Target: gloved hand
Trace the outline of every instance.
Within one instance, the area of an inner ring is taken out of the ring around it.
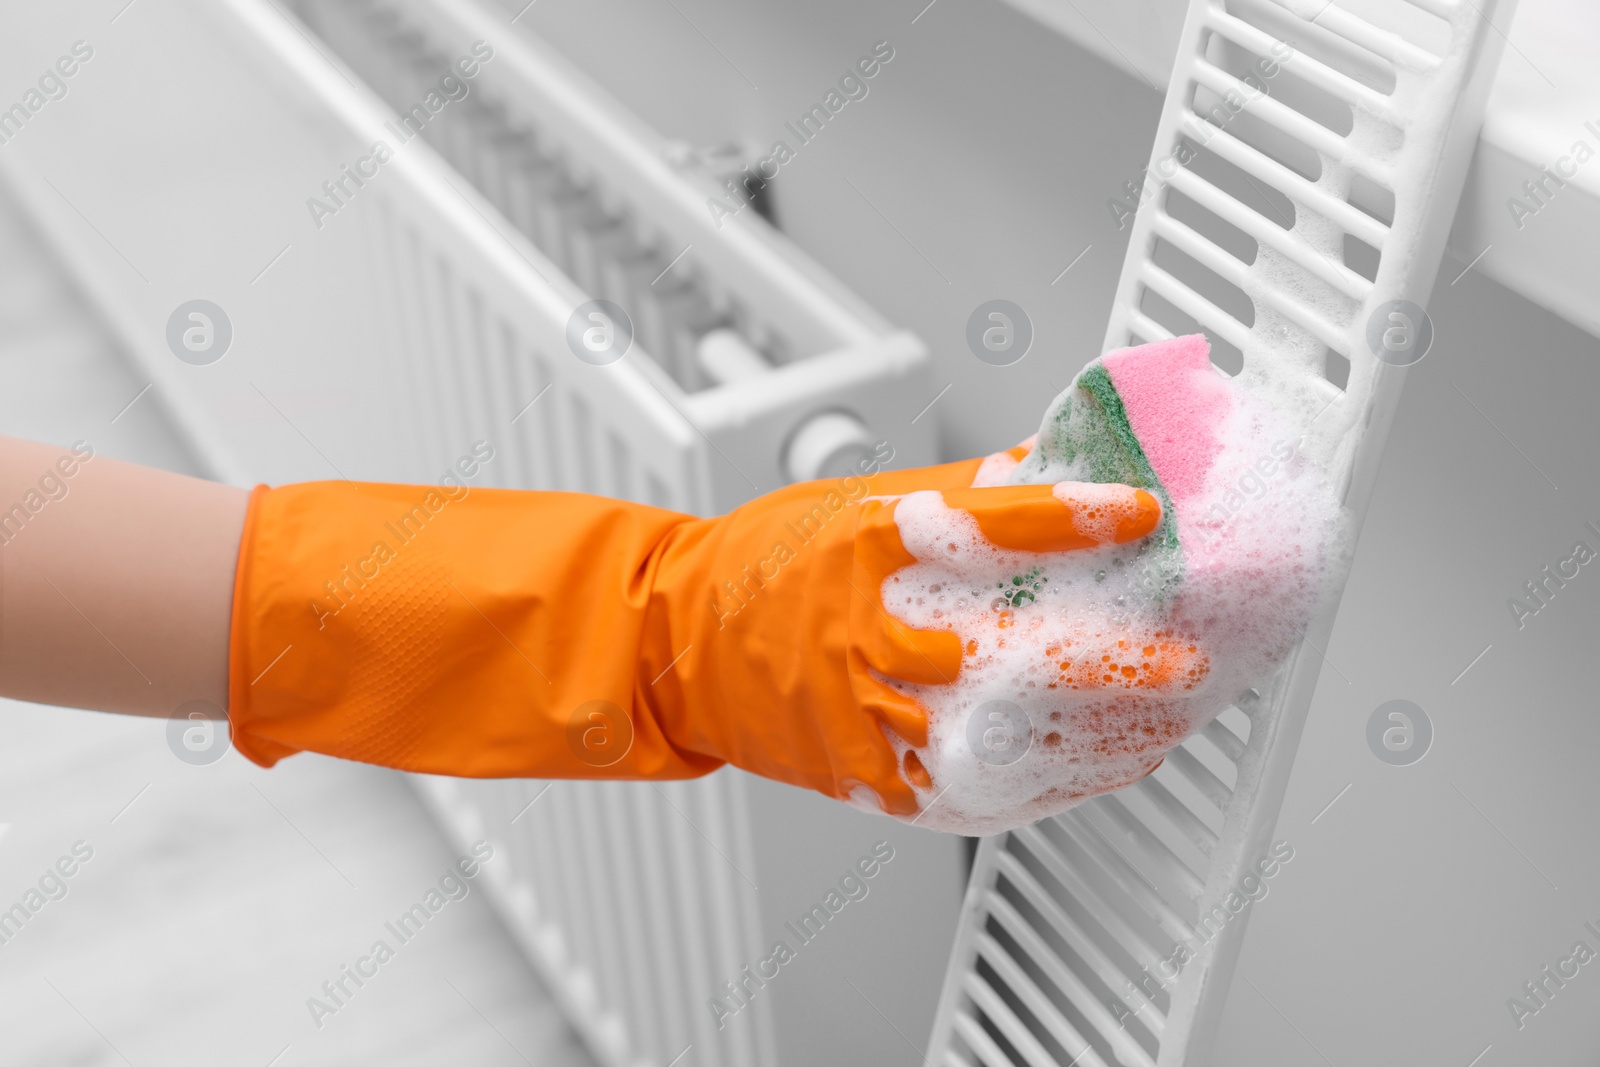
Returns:
[[[913,750],[927,742],[928,712],[907,690],[955,682],[970,651],[950,629],[910,629],[883,604],[885,582],[916,560],[903,543],[895,516],[900,496],[930,489],[973,518],[984,539],[1001,548],[1033,553],[1067,552],[1145,537],[1160,521],[1157,498],[1126,486],[973,486],[981,461],[791,485],[711,520],[579,494],[325,482],[254,491],[243,536],[233,609],[229,713],[236,747],[261,765],[303,749],[428,773],[483,777],[679,778],[703,774],[724,763],[844,799],[864,788],[884,811],[907,816],[927,804],[935,787]],[[1097,668],[1074,675],[1073,687],[1101,685]]]

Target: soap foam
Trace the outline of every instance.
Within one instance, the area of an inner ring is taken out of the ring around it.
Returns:
[[[1096,514],[1089,523],[1112,531],[1119,520],[1119,492],[1094,483],[1122,463],[1132,485],[1142,471],[1160,476],[1145,486],[1163,501],[1162,527],[1144,541],[1062,553],[1033,553],[1004,550],[987,541],[970,514],[946,506],[939,492],[914,493],[899,499],[895,514],[903,542],[917,562],[886,578],[881,592],[886,609],[912,627],[956,632],[966,655],[954,684],[927,686],[888,680],[930,710],[929,739],[914,754],[931,777],[915,824],[966,834],[992,834],[1045,817],[1145,776],[1176,745],[1266,679],[1291,651],[1316,608],[1342,526],[1336,494],[1323,471],[1298,448],[1307,419],[1298,399],[1273,388],[1270,379],[1230,380],[1211,367],[1203,338],[1185,338],[1110,354],[1092,363],[1050,407],[1034,448],[1019,464],[991,456],[977,482],[1055,484],[1055,496]],[[1109,435],[1086,383],[1110,376],[1140,446],[1134,459],[1095,448]],[[892,737],[903,762],[912,747]]]

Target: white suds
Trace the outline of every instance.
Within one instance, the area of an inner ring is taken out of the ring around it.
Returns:
[[[1176,745],[1267,678],[1291,651],[1316,608],[1330,560],[1339,547],[1340,509],[1328,479],[1300,450],[1303,404],[1256,380],[1247,389],[1234,380],[1227,414],[1215,429],[1217,449],[1200,489],[1173,506],[1172,523],[1142,542],[1061,553],[1010,552],[987,541],[972,515],[947,507],[937,491],[901,497],[895,515],[904,544],[918,562],[888,577],[881,590],[885,608],[912,627],[954,631],[965,653],[959,678],[949,686],[889,682],[916,698],[930,711],[929,740],[914,752],[931,777],[931,787],[917,789],[923,810],[907,819],[923,826],[971,835],[995,833],[1038,820],[1144,776]],[[979,485],[1017,478],[1056,485],[1056,497],[1094,507],[1100,517],[1077,524],[1114,531],[1125,492],[1069,479],[1085,477],[1081,464],[1014,465],[993,457],[979,473]],[[1040,440],[1069,396],[1065,393],[1052,407]],[[902,761],[910,746],[895,740]]]

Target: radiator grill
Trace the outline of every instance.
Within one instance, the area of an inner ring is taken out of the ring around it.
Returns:
[[[1252,367],[1314,399],[1301,444],[1340,478],[1351,520],[1358,526],[1400,382],[1399,368],[1379,362],[1366,337],[1366,321],[1388,299],[1427,303],[1503,36],[1489,20],[1509,18],[1511,5],[1434,0],[1376,3],[1317,0],[1192,0],[1148,171],[1127,190],[1135,222],[1104,349],[1204,331],[1221,374]],[[1037,825],[985,840],[979,851],[928,1057],[941,1064],[1173,1067],[1202,1061],[1216,1030],[1250,910],[1225,907],[1231,893],[1264,860],[1337,605],[1329,603],[1280,675],[1173,751],[1151,777]]]

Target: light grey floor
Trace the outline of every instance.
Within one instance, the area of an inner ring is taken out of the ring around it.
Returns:
[[[186,765],[167,746],[166,723],[0,701],[0,911],[22,901],[61,856],[93,851],[39,910],[0,949],[0,1065],[201,1065],[424,1064],[588,1064],[590,1060],[476,888],[444,909],[403,946],[383,926],[418,901],[455,859],[400,775],[308,755],[263,772],[232,752],[208,767]],[[192,473],[194,466],[163,415],[59,271],[7,205],[0,202],[0,433],[63,443],[85,437],[102,454]],[[382,938],[396,949],[394,957],[317,1027],[306,1001]]]

